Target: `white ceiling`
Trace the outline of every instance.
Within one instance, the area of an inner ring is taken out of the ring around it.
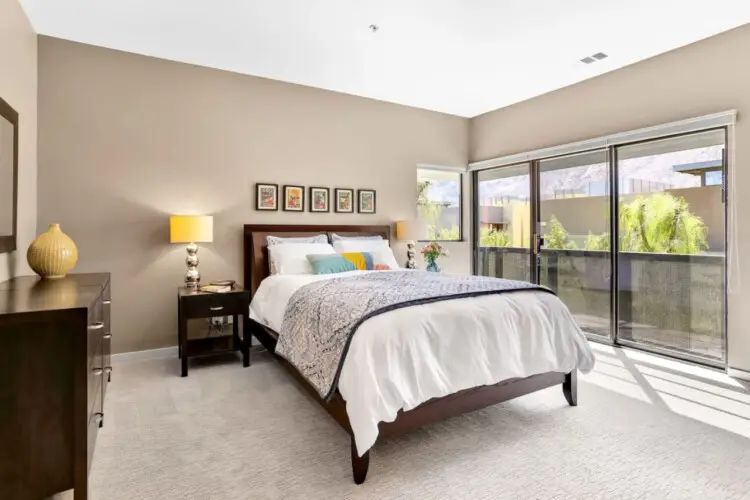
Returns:
[[[20,0],[37,32],[45,35],[172,60],[249,74],[470,117],[566,86],[750,22],[750,1],[742,0]],[[579,63],[580,58],[602,51],[611,57],[590,65]],[[380,29],[374,34],[367,27],[376,23]]]

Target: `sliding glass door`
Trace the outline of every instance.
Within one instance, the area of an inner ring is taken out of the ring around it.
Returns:
[[[594,340],[631,346],[720,366],[725,361],[726,285],[726,129],[718,129],[549,158],[542,158],[522,164],[477,171],[474,175],[475,270],[476,274],[536,282],[553,289],[571,311],[581,328]]]
[[[705,360],[725,360],[725,186],[725,133],[722,129],[618,147],[616,151],[618,187],[618,238],[619,242],[617,299],[619,314],[617,337],[620,343],[676,353]]]
[[[555,291],[570,309],[581,328],[589,334],[610,338],[611,334],[611,253],[609,247],[610,241],[610,182],[607,149],[538,161],[538,218],[541,236],[539,259],[539,282]]]
[[[531,224],[531,176],[530,163],[478,172],[476,182],[475,210],[476,222],[475,233],[478,237],[477,246],[477,274],[502,278],[528,281],[532,281],[531,254],[532,231]]]

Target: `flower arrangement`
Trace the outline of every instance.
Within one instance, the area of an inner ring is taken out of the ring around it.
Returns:
[[[440,270],[436,262],[439,257],[448,256],[448,252],[439,242],[430,242],[421,249],[421,253],[427,263],[427,271],[435,271],[439,272]]]

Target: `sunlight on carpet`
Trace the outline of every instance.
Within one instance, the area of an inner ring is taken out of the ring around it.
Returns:
[[[663,404],[673,412],[750,439],[750,396],[742,383],[718,371],[633,350],[624,350],[600,344],[590,343],[597,356],[597,365],[591,373],[582,377],[586,381],[640,401]]]

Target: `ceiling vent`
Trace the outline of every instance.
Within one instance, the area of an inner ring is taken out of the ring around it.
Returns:
[[[582,63],[587,64],[591,64],[602,60],[608,57],[608,55],[602,52],[598,52],[598,53],[591,55],[593,56],[588,56],[580,60]]]

